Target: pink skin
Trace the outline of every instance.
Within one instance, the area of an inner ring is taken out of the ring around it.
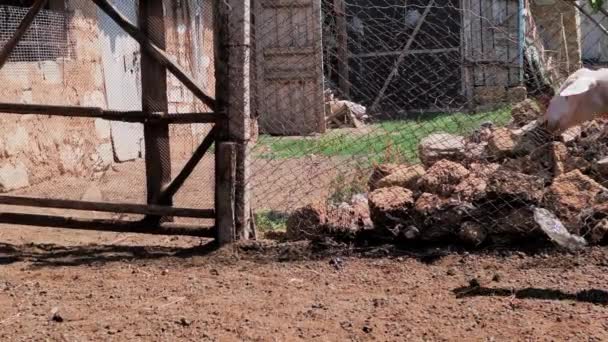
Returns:
[[[564,83],[557,93],[551,100],[543,119],[546,128],[553,133],[561,132],[569,128],[594,119],[598,115],[608,113],[608,69],[590,70],[583,67],[571,75]]]

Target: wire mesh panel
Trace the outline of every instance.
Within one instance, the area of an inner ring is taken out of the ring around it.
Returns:
[[[90,107],[108,111],[142,111],[142,103],[152,98],[151,89],[161,89],[162,83],[142,85],[142,59],[145,55],[140,44],[91,1],[79,0],[52,1],[39,13],[0,71],[0,102],[39,105]],[[72,118],[54,116],[1,114],[0,120],[0,189],[4,194],[45,198],[145,204],[147,200],[146,157],[144,124],[136,122],[109,121],[104,119]],[[209,0],[165,1],[163,21],[151,21],[150,32],[163,32],[166,55],[188,73],[205,93],[213,98],[215,90],[213,35],[213,2]],[[194,173],[195,181],[189,181],[177,195],[173,205],[187,208],[212,209],[214,204],[214,170],[213,153],[209,152]],[[172,175],[177,174],[210,130],[212,124],[187,124],[169,126],[169,148],[161,153],[171,160]],[[145,109],[174,115],[212,112],[180,81],[167,71],[165,92],[152,100],[164,105],[150,105]],[[0,5],[0,47],[10,39],[29,8],[12,4]],[[139,25],[139,2],[135,0],[112,0],[111,5],[133,24]],[[77,215],[118,218],[118,215],[81,213]]]
[[[530,236],[539,231],[533,217],[534,207],[545,207],[557,214],[571,232],[584,234],[596,243],[603,239],[602,228],[583,221],[580,215],[592,215],[594,224],[604,216],[597,213],[604,200],[606,179],[596,171],[608,150],[594,148],[592,153],[584,145],[604,139],[605,124],[602,120],[573,127],[567,132],[550,134],[542,117],[567,77],[583,66],[598,68],[607,49],[601,43],[608,35],[603,24],[606,15],[569,1],[453,0],[398,1],[394,0],[352,0],[286,1],[260,1],[254,12],[257,115],[260,119],[260,133],[251,155],[253,200],[258,222],[266,227],[286,226],[288,235],[299,237],[324,229],[362,233],[369,231],[394,239],[435,240],[458,238],[475,243],[509,241],[513,238]],[[569,117],[572,124],[581,123],[580,109],[557,104],[557,99],[549,110],[553,117]],[[295,91],[289,85],[316,82],[323,83],[324,95],[322,104],[313,88]],[[283,49],[290,49],[289,57],[279,59],[265,51],[268,38]],[[322,115],[325,127],[312,131],[297,120],[311,124]],[[310,36],[322,46],[308,46],[306,52],[298,39]],[[322,77],[315,75],[308,63],[322,63]],[[593,194],[576,199],[574,194],[589,186]],[[288,70],[278,82],[273,79],[273,70]],[[299,15],[306,18],[308,25],[296,25]],[[320,24],[320,32],[306,29]],[[570,127],[563,118],[563,128]]]

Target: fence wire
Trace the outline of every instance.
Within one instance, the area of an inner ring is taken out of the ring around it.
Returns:
[[[582,67],[599,68],[607,61],[605,15],[583,6],[578,10],[572,2],[555,0],[543,4],[535,1],[375,0],[302,1],[292,2],[268,1],[254,2],[255,82],[255,114],[259,119],[260,134],[251,152],[251,185],[257,222],[266,229],[286,228],[289,237],[305,237],[319,230],[378,233],[385,237],[408,240],[460,239],[477,245],[489,241],[499,243],[538,234],[532,209],[544,206],[558,215],[570,231],[582,234],[595,244],[605,240],[602,219],[606,179],[599,170],[608,150],[590,145],[604,144],[604,121],[583,124],[561,135],[551,136],[539,122],[554,94],[570,74]]]
[[[98,107],[109,110],[142,111],[142,102],[149,94],[144,91],[141,68],[142,52],[138,43],[90,1],[82,0],[52,1],[41,11],[0,72],[0,98],[2,102],[52,105]],[[144,130],[143,124],[94,119],[2,114],[0,118],[0,192],[22,196],[121,203],[146,203],[146,180]],[[213,2],[209,0],[164,1],[164,26],[152,21],[151,33],[163,31],[167,54],[195,79],[207,94],[213,97],[215,90],[213,35]],[[174,206],[205,209],[214,208],[214,159],[211,151],[200,163],[173,200]],[[169,151],[172,175],[176,175],[211,129],[207,124],[170,125],[169,132]],[[167,72],[166,108],[151,104],[148,109],[177,114],[211,111],[171,74]],[[10,38],[29,9],[16,2],[0,6],[0,48]],[[138,24],[138,0],[112,0],[112,4],[132,23]],[[46,213],[105,218],[109,215],[55,210],[41,210]],[[14,207],[2,207],[7,211],[22,210]],[[137,219],[142,218],[134,215],[122,218]],[[200,220],[187,220],[196,224]],[[110,213],[110,217],[121,217]]]

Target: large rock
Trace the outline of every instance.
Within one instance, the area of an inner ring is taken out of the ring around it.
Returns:
[[[304,239],[316,237],[321,233],[322,227],[327,221],[327,209],[325,204],[321,203],[313,203],[296,210],[288,217],[286,224],[286,232],[287,238],[294,240]]]
[[[529,203],[538,203],[543,199],[544,185],[544,181],[541,177],[530,175],[508,170],[500,169],[493,174],[488,183],[488,193],[491,193],[495,197],[509,202],[515,200],[523,201]]]
[[[27,170],[23,163],[20,163],[15,166],[8,164],[0,167],[0,192],[6,192],[19,189],[24,188],[29,186],[29,178]]]
[[[376,228],[391,228],[398,224],[399,219],[405,221],[411,219],[410,210],[414,202],[413,192],[406,188],[394,186],[394,187],[382,188],[372,191],[368,197],[371,218]]]
[[[545,198],[545,205],[560,217],[564,222],[565,226],[571,230],[576,228],[577,220],[578,215],[586,208],[590,207],[597,202],[601,195],[605,195],[608,191],[606,188],[587,176],[582,174],[579,170],[574,170],[556,178],[553,183],[548,189]]]
[[[425,166],[429,167],[439,160],[445,159],[454,161],[458,161],[462,159],[466,156],[466,145],[464,137],[445,133],[434,133],[422,139],[419,145],[419,152],[420,158]]]
[[[487,147],[488,155],[496,159],[500,159],[511,156],[516,146],[516,141],[511,130],[503,127],[495,129],[493,133],[491,138],[489,139]]]
[[[486,196],[487,183],[492,174],[497,171],[500,165],[495,163],[489,164],[484,164],[472,163],[469,167],[470,175],[459,183],[454,189],[454,196],[460,200],[472,202],[482,198]]]
[[[438,194],[445,196],[449,196],[454,190],[456,186],[464,179],[469,176],[470,172],[465,167],[458,163],[447,160],[440,160],[431,167],[426,172],[418,181],[418,185],[421,190],[426,192]]]
[[[476,209],[470,203],[451,198],[446,198],[430,193],[423,193],[416,201],[415,205],[416,221],[420,231],[420,237],[422,240],[433,241],[441,240],[455,233],[463,220]]]
[[[404,166],[399,164],[389,163],[384,164],[380,164],[374,165],[373,170],[368,182],[369,189],[373,191],[378,188],[378,182],[385,177],[395,172]]]
[[[419,178],[425,174],[425,170],[423,166],[418,164],[419,165],[407,166],[403,166],[398,168],[392,173],[379,180],[376,184],[375,188],[382,188],[387,187],[398,186],[411,189],[415,188],[417,182]]]
[[[532,121],[537,119],[542,116],[542,112],[540,106],[535,100],[531,99],[526,99],[514,105],[511,111],[511,114],[514,124],[521,127],[527,124]]]

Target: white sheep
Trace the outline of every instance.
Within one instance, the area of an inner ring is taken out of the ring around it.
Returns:
[[[608,69],[604,68],[596,70],[592,70],[585,68],[581,68],[569,76],[561,87],[556,95],[550,101],[546,112],[543,118],[543,121],[547,129],[552,132],[561,132],[569,128],[590,120],[593,120],[596,116],[608,114]]]

